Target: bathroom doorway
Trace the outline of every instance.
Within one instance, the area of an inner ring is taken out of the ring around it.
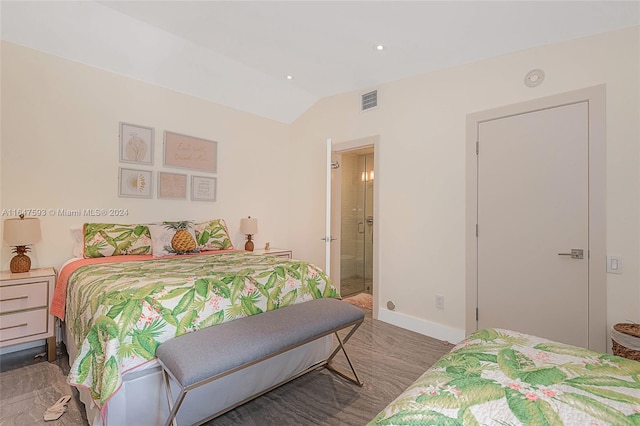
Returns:
[[[375,178],[374,163],[374,147],[368,147],[360,149],[340,152],[340,212],[340,237],[338,241],[340,245],[340,291],[342,296],[346,297],[361,293],[373,293],[373,249],[375,222],[374,211],[374,182]]]

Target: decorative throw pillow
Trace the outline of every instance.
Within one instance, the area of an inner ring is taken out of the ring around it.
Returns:
[[[194,227],[198,248],[202,251],[233,249],[233,247],[225,221],[222,219],[211,220],[211,221],[196,223]]]
[[[151,254],[151,237],[147,225],[135,224],[128,225],[124,224],[85,223],[83,227],[84,241],[83,257],[87,258],[106,257],[110,256],[147,254]]]
[[[149,226],[153,248],[153,257],[162,257],[172,255],[176,255],[194,253],[200,252],[197,245],[192,221],[178,221],[174,222],[166,221],[161,224],[150,224]]]

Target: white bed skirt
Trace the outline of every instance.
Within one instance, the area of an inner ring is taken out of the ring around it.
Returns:
[[[178,413],[178,425],[190,425],[232,406],[289,378],[317,363],[327,359],[332,350],[332,334],[229,375],[189,392]],[[122,386],[107,403],[103,419],[100,412],[92,401],[89,391],[84,388],[79,388],[81,400],[84,404],[90,424],[94,426],[142,426],[164,424],[169,412],[162,372],[158,362],[154,360],[140,369],[124,374]],[[74,341],[65,323],[65,332],[63,338],[69,354],[69,361],[71,365],[77,354]],[[172,385],[172,389],[176,395],[179,389]]]

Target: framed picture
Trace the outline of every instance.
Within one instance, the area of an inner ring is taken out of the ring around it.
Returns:
[[[121,122],[120,125],[120,161],[125,162],[149,165],[153,165],[154,128],[147,127]]]
[[[157,194],[158,198],[182,199],[186,199],[187,185],[187,174],[180,174],[164,172],[159,171],[157,178],[158,193]]]
[[[191,176],[191,200],[196,201],[216,201],[216,187],[217,179],[213,177],[195,176]]]
[[[124,168],[119,168],[119,196],[122,197],[148,198],[152,198],[152,171]]]
[[[210,173],[217,173],[217,142],[175,133],[166,131],[164,133],[164,165],[174,167],[184,168],[203,171]]]

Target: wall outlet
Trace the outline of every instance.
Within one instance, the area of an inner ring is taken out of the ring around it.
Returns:
[[[435,304],[437,309],[444,310],[444,296],[440,295],[436,295],[435,298]]]

